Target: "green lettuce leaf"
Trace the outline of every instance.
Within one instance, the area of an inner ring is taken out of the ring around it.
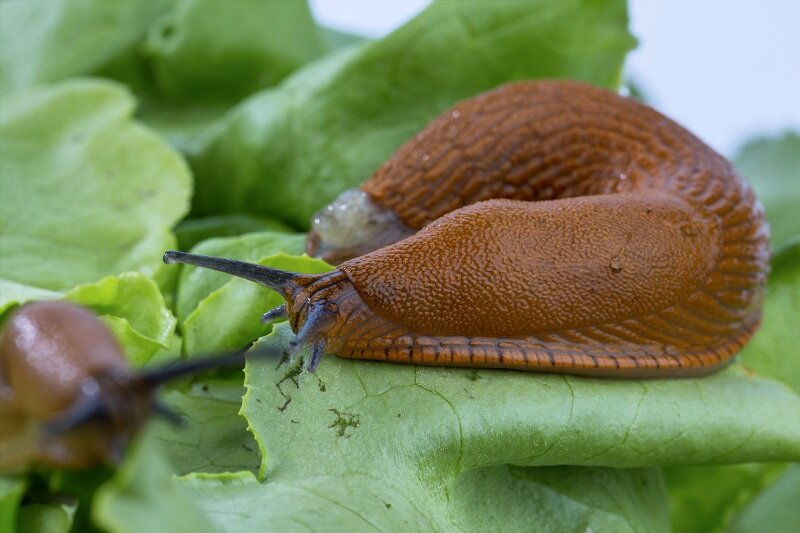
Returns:
[[[66,504],[32,504],[21,507],[19,516],[18,527],[18,533],[67,533],[72,530],[74,514],[76,509],[74,505]]]
[[[625,2],[566,0],[559,2],[436,2],[408,23],[385,38],[331,55],[290,77],[279,89],[260,93],[236,108],[215,128],[203,149],[190,160],[198,182],[192,210],[197,215],[246,211],[277,216],[299,228],[307,227],[309,216],[344,189],[360,184],[401,144],[452,103],[512,80],[548,77],[577,79],[608,87],[618,86],[623,59],[635,42],[628,32]]]
[[[797,510],[797,503],[800,499],[800,465],[794,463],[778,479],[752,501],[749,506],[737,515],[732,522],[728,530],[732,533],[756,533],[765,531],[782,532],[800,531],[800,514]]]
[[[65,299],[85,306],[97,313],[119,340],[130,362],[135,366],[143,366],[158,351],[168,346],[168,342],[176,327],[176,319],[166,307],[164,299],[157,286],[152,280],[138,273],[125,273],[118,276],[105,278],[96,283],[79,286],[65,294]]]
[[[467,472],[449,487],[432,487],[413,476],[418,472],[389,471],[353,471],[344,476],[319,476],[312,480],[284,478],[261,484],[248,472],[215,476],[199,474],[184,477],[182,481],[192,492],[192,499],[220,529],[228,531],[253,531],[267,525],[277,531],[537,531],[558,533],[563,531],[668,532],[669,523],[663,484],[658,469],[575,468],[571,467],[531,468],[499,466]],[[391,444],[387,443],[384,454],[391,455]]]
[[[0,277],[0,317],[3,317],[8,310],[28,301],[39,300],[52,300],[59,299],[63,294],[56,291],[52,291],[18,283]]]
[[[786,468],[786,464],[753,463],[735,465],[669,468],[665,469],[665,477],[669,491],[673,531],[683,533],[705,533],[726,531],[735,515],[747,506],[756,496],[773,482]]]
[[[53,3],[16,0],[0,4],[0,96],[81,75],[103,76],[126,83],[142,102],[141,114],[146,123],[166,134],[175,145],[190,146],[203,128],[248,94],[277,83],[292,71],[333,47],[356,39],[316,27],[305,1],[257,2],[246,0],[211,2],[199,0],[117,0],[113,2],[94,0]]]
[[[4,100],[0,112],[0,253],[0,268],[3,278],[15,283],[15,287],[61,291],[120,272],[137,270],[166,284],[169,279],[160,258],[164,250],[174,246],[175,240],[170,229],[187,211],[190,189],[190,175],[184,161],[160,139],[131,119],[134,101],[123,87],[109,82],[82,80],[65,82]]]
[[[778,381],[757,377],[737,364],[709,377],[682,380],[618,381],[514,372],[429,368],[343,360],[328,355],[314,374],[301,372],[302,357],[280,364],[251,358],[246,367],[247,393],[241,408],[262,451],[264,484],[241,478],[216,486],[210,482],[196,488],[206,495],[196,501],[214,518],[222,491],[233,504],[233,530],[259,518],[294,527],[320,528],[327,524],[395,529],[402,524],[417,529],[447,530],[456,527],[476,529],[490,519],[502,530],[519,525],[521,502],[542,499],[534,493],[565,477],[557,492],[595,508],[590,502],[598,497],[588,479],[596,479],[604,469],[584,467],[601,465],[626,468],[676,464],[713,464],[800,459],[800,397]],[[628,521],[628,527],[587,518],[583,527],[616,530],[669,530],[665,514],[635,513],[646,498],[650,511],[665,501],[663,488],[650,471],[609,470],[608,476],[619,476],[617,498],[615,512]],[[263,343],[286,348],[293,336],[286,323],[276,325]],[[555,520],[553,509],[570,508],[562,502],[542,504],[539,521]],[[522,467],[566,465],[576,467],[556,469]],[[633,482],[637,475],[649,479],[640,486]],[[573,519],[582,514],[574,510],[564,513]],[[496,515],[483,512],[490,507],[499,509]],[[524,488],[520,479],[533,481]]]
[[[145,434],[138,439],[113,477],[99,487],[94,497],[91,516],[94,524],[111,533],[142,532],[176,532],[195,533],[215,530],[206,517],[191,502],[180,485],[175,482],[172,469],[149,434]]]
[[[287,225],[273,218],[244,214],[235,214],[207,217],[182,221],[174,231],[178,240],[178,249],[183,250],[190,250],[202,241],[219,237],[234,237],[249,233],[272,231],[288,233],[292,230]]]
[[[159,447],[171,462],[177,474],[187,474],[191,472],[216,473],[245,470],[256,472],[261,461],[256,442],[247,430],[244,418],[238,415],[244,390],[241,371],[237,371],[232,378],[198,377],[187,391],[171,387],[160,395],[160,399],[180,415],[184,422],[179,427],[159,420],[152,429],[154,438],[159,441]]]
[[[196,100],[229,101],[243,97],[261,88],[273,85],[301,65],[321,55],[325,48],[306,2],[257,2],[236,0],[223,2],[189,0],[178,3],[150,27],[144,46],[144,53],[150,65],[159,94],[163,97],[184,104]]]
[[[22,477],[0,476],[0,531],[5,532],[13,532],[16,526],[19,506],[27,485],[26,479]]]
[[[797,208],[800,202],[800,136],[797,132],[788,132],[781,136],[756,138],[744,145],[734,157],[734,164],[750,182],[755,190],[759,199],[764,205],[771,232],[771,242],[773,249],[778,249],[792,237],[800,235],[800,212]]]
[[[79,2],[53,2],[5,1],[0,4],[0,95],[76,76],[97,73],[131,53],[143,37],[150,24],[173,4],[175,0],[121,1],[83,0]]]
[[[769,277],[768,294],[764,306],[762,326],[751,341],[741,352],[740,358],[747,366],[759,374],[781,380],[792,387],[800,395],[800,358],[797,347],[788,341],[797,331],[800,314],[800,234],[799,234],[775,254],[771,263],[772,270]]]

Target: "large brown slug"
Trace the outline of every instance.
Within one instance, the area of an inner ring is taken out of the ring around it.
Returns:
[[[136,372],[128,366],[120,346],[107,328],[88,310],[68,302],[37,302],[22,306],[9,317],[0,336],[0,472],[18,471],[33,465],[80,468],[100,463],[114,464],[120,460],[129,441],[138,433],[153,411],[175,419],[175,414],[154,400],[153,390],[164,382],[212,368],[243,364],[244,353],[196,359],[153,370]]]
[[[768,232],[763,212],[752,191],[730,163],[684,129],[647,106],[591,86],[566,80],[513,83],[462,102],[440,116],[400,149],[356,192],[349,192],[315,217],[308,249],[336,262],[346,259],[335,271],[322,275],[299,275],[231,261],[167,252],[164,260],[208,267],[245,277],[281,292],[288,302],[268,317],[286,313],[300,343],[311,343],[314,351],[308,366],[313,369],[324,351],[350,358],[432,365],[499,368],[628,378],[702,375],[721,367],[747,342],[759,324],[762,295],[768,269]]]

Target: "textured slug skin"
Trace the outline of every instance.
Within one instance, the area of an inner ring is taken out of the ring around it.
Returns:
[[[730,163],[678,125],[648,107],[598,88],[568,81],[516,82],[463,102],[441,115],[398,151],[361,187],[377,205],[392,210],[405,225],[420,232],[406,239],[341,264],[337,272],[305,289],[301,297],[331,298],[336,287],[340,309],[348,310],[326,334],[330,352],[346,357],[453,366],[488,367],[626,377],[664,377],[704,374],[726,362],[750,337],[759,323],[762,294],[768,268],[768,232],[760,204]]]

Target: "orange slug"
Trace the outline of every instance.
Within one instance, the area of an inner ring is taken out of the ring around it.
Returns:
[[[74,304],[63,302],[36,302],[19,307],[7,320],[0,338],[0,472],[18,471],[35,464],[71,468],[81,468],[100,463],[115,464],[120,460],[128,443],[140,430],[153,411],[175,420],[177,415],[153,399],[153,390],[164,382],[207,369],[244,363],[244,353],[198,359],[153,370],[135,372],[128,366],[120,346],[107,328],[89,311]]]
[[[647,106],[594,87],[570,81],[514,82],[460,103],[437,118],[398,151],[356,192],[349,192],[314,217],[308,249],[341,264],[331,273],[311,276],[278,271],[256,265],[173,252],[165,254],[165,262],[180,262],[221,270],[250,279],[282,293],[287,304],[264,316],[288,315],[298,343],[311,343],[310,369],[314,369],[324,351],[348,358],[431,365],[510,369],[627,378],[680,377],[707,374],[729,361],[757,329],[769,260],[768,231],[763,212],[752,191],[730,163],[677,124]]]

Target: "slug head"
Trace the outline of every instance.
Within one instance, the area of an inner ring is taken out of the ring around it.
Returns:
[[[416,232],[398,219],[394,212],[379,206],[363,191],[356,189],[349,189],[340,194],[333,202],[313,215],[307,242],[307,253],[311,256],[319,257],[332,264],[339,264],[347,260],[385,246],[411,235]]]
[[[256,264],[221,258],[197,255],[174,251],[167,251],[164,256],[164,263],[182,263],[220,271],[258,283],[279,293],[286,299],[286,303],[267,312],[260,318],[265,323],[278,318],[287,318],[296,337],[290,344],[290,352],[294,353],[307,344],[311,349],[311,356],[306,363],[306,370],[314,371],[326,349],[336,350],[336,343],[332,341],[343,324],[343,319],[356,304],[353,297],[355,290],[345,275],[339,270],[317,275],[292,273]]]

